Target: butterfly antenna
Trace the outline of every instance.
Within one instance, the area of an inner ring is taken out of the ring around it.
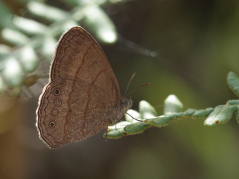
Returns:
[[[150,84],[147,83],[147,84],[142,85],[132,91],[128,94],[125,96],[127,97],[134,92],[140,88],[150,85]]]
[[[135,72],[134,72],[129,81],[124,95],[125,97],[128,90],[129,86],[136,74]],[[127,96],[128,96],[128,95],[127,94]]]

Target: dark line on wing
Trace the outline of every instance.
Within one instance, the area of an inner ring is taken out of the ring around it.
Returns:
[[[55,78],[60,77],[60,72],[59,70],[61,66],[62,59],[66,56],[66,52],[65,52],[67,48],[70,48],[71,41],[74,37],[80,35],[76,33],[78,32],[73,31],[71,31],[75,33],[71,35],[70,30],[63,35],[58,44],[55,55],[53,59],[52,65],[51,68],[51,79],[55,79],[54,78],[55,75]],[[56,62],[56,59],[58,58],[61,53],[59,52],[62,51],[62,48],[64,52],[62,57],[59,59],[57,61],[58,61],[60,62]],[[60,47],[60,45],[62,42],[63,44]],[[66,45],[67,47],[64,46]],[[58,52],[60,53],[57,53]],[[54,73],[54,76],[53,75]]]
[[[38,123],[37,127],[40,134],[41,139],[50,146],[54,146],[53,145],[47,138],[44,134],[43,129],[42,125],[43,126],[44,124],[45,128],[46,129],[47,129],[47,125],[46,127],[44,121],[46,117],[46,115],[42,116],[42,115],[40,116],[41,111],[43,110],[44,112],[44,114],[46,114],[46,110],[45,109],[47,108],[48,104],[46,106],[45,104],[47,104],[42,102],[46,96],[50,96],[48,95],[52,92],[50,90],[47,94],[46,91],[49,87],[48,85],[44,90],[43,94],[42,92],[43,96],[42,94],[41,99],[37,111],[37,125]],[[42,104],[44,104],[44,106],[45,106],[43,109]],[[47,100],[49,100],[48,97],[47,97]],[[41,121],[38,119],[41,118]],[[46,131],[47,133],[47,130]]]
[[[73,79],[72,89],[70,93],[69,92],[69,97],[67,101],[68,108],[69,110],[70,108],[69,103],[69,99],[70,99],[73,92],[73,88],[76,82],[77,82],[76,78],[76,74],[80,71],[81,67],[85,60],[85,55],[86,57],[87,52],[90,48],[90,46],[89,46],[85,53],[83,57],[83,59],[81,63],[78,68],[78,69],[75,74],[75,77]],[[64,131],[65,133],[66,124],[69,122],[66,120],[66,122],[64,127]],[[70,111],[70,109],[69,111],[66,116],[66,119],[69,119],[68,118]],[[66,133],[65,135],[64,139],[66,137]],[[83,125],[85,123],[84,121]],[[84,120],[85,122],[85,119]],[[83,126],[84,128],[84,125]]]

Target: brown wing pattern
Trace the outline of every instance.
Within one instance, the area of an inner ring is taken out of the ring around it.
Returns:
[[[37,111],[37,117],[38,115],[37,123],[38,129],[40,136],[50,148],[58,148],[63,146],[69,143],[74,142],[80,141],[97,133],[108,126],[110,123],[110,119],[114,117],[114,113],[112,113],[115,109],[111,102],[111,99],[109,98],[107,93],[96,86],[88,83],[82,80],[76,82],[73,80],[58,80],[53,82],[52,82],[46,87],[44,92],[39,103],[39,107]]]
[[[107,58],[101,48],[91,35],[82,28],[80,27],[73,27],[67,32],[62,36],[59,42],[54,59],[52,63],[50,75],[50,80],[53,81],[58,78],[69,79],[67,78],[81,79],[87,82],[92,83],[106,91],[110,93],[108,94],[113,97],[114,101],[119,101],[121,97],[118,83],[117,79]]]
[[[80,27],[74,27],[64,34],[59,42],[54,59],[51,66],[50,77],[49,82],[44,89],[39,99],[39,106],[37,110],[37,124],[36,122],[40,137],[50,148],[58,148],[72,142],[80,141],[97,133],[108,126],[111,122],[109,120],[115,117],[116,106],[119,106],[121,97],[118,83],[110,64],[102,50],[98,44],[85,30]]]

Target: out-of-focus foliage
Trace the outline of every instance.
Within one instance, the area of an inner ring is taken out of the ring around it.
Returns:
[[[62,33],[71,27],[79,25],[83,23],[91,28],[100,41],[107,43],[114,43],[117,39],[117,33],[114,24],[101,7],[104,3],[105,4],[110,2],[96,0],[86,1],[82,0],[76,1],[71,1],[65,0],[63,3],[67,6],[71,7],[71,10],[63,9],[49,5],[39,1],[29,1],[26,5],[28,12],[32,14],[31,19],[12,14],[7,5],[2,1],[0,5],[2,16],[0,23],[2,27],[1,36],[6,43],[7,44],[0,44],[0,56],[1,60],[0,67],[0,92],[15,96],[20,95],[22,86],[24,85],[30,73],[34,72],[39,65],[41,59],[48,59],[49,63],[54,52],[57,40]]]

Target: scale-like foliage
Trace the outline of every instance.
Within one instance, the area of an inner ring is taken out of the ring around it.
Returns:
[[[139,112],[129,109],[125,117],[127,121],[117,123],[113,126],[109,126],[107,134],[103,136],[111,139],[116,139],[124,136],[142,133],[148,128],[153,126],[158,127],[163,127],[168,125],[175,121],[177,121],[180,119],[192,117],[190,118],[194,119],[205,119],[204,125],[209,126],[213,126],[217,124],[224,124],[226,123],[235,116],[239,124],[239,100],[230,100],[224,105],[220,105],[213,108],[208,108],[199,110],[193,109],[188,109],[183,112],[183,105],[178,98],[174,95],[170,95],[165,101],[164,105],[164,115],[158,116],[154,108],[149,103],[145,101],[141,101],[139,104]],[[229,86],[232,90],[234,92],[239,96],[239,76],[232,72],[228,73],[227,81]]]

